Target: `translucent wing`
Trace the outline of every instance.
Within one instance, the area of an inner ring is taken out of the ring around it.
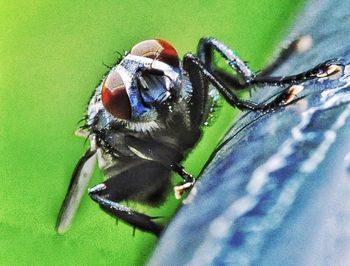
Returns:
[[[59,215],[57,221],[56,225],[56,229],[59,234],[65,233],[69,228],[71,224],[77,210],[80,204],[82,198],[87,188],[87,186],[92,176],[93,171],[96,163],[96,152],[89,149],[81,158],[77,164],[74,171],[72,175],[71,181],[66,195],[61,207]]]

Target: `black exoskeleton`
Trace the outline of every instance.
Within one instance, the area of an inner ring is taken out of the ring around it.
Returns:
[[[106,181],[89,189],[89,195],[107,213],[126,222],[139,229],[159,236],[164,226],[155,222],[153,218],[122,205],[120,201],[129,200],[156,206],[163,202],[171,186],[170,181],[171,171],[179,174],[184,180],[182,184],[175,187],[175,196],[180,198],[182,194],[193,186],[194,178],[180,165],[189,150],[195,146],[201,135],[201,128],[208,116],[209,110],[214,101],[210,93],[210,89],[216,89],[230,105],[241,110],[266,111],[283,106],[291,102],[298,92],[293,86],[309,79],[327,76],[343,69],[342,63],[335,59],[327,61],[300,74],[281,77],[269,77],[270,73],[278,66],[279,60],[295,50],[297,41],[281,53],[281,57],[260,73],[255,73],[229,48],[215,38],[202,38],[199,43],[197,54],[186,54],[180,62],[177,52],[168,42],[158,39],[147,40],[139,43],[114,66],[96,89],[89,103],[85,128],[81,133],[89,138],[91,144],[89,149],[81,159],[77,165],[57,222],[57,229],[61,234],[67,230],[77,209],[82,195],[92,174],[95,158],[106,177]],[[234,91],[265,84],[281,87],[281,93],[268,103],[258,103],[240,99]],[[235,72],[237,76],[230,75],[213,64],[214,51],[220,55]],[[291,87],[282,89],[286,85]]]

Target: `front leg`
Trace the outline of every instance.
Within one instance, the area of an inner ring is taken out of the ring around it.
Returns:
[[[306,35],[295,39],[289,43],[279,51],[278,55],[262,70],[258,72],[258,76],[262,77],[262,75],[266,77],[270,75],[293,55],[297,53],[302,53],[306,51],[311,48],[312,44],[312,39],[310,35]],[[212,51],[213,49],[205,45],[206,42],[204,38],[199,44],[197,57],[201,58],[202,62],[206,62],[207,66],[212,68],[213,73],[234,90],[246,89],[246,85],[241,83],[236,76],[231,75],[223,70],[211,65],[212,59]],[[200,56],[204,54],[206,56]]]
[[[234,93],[213,74],[210,68],[209,68],[196,57],[191,54],[185,54],[183,61],[183,69],[187,72],[191,82],[194,87],[193,90],[200,90],[205,88],[196,87],[199,79],[204,79],[211,83],[220,93],[231,106],[236,107],[242,110],[248,109],[249,110],[264,110],[266,107],[253,102],[239,99]]]
[[[183,166],[179,164],[174,164],[170,165],[171,169],[177,173],[182,177],[183,181],[183,183],[174,187],[174,194],[176,199],[180,199],[186,191],[189,191],[193,186],[195,182],[195,180],[193,176],[185,170]]]
[[[228,86],[223,83],[218,79],[210,68],[209,68],[195,56],[191,54],[186,54],[183,60],[183,65],[188,74],[191,81],[198,79],[199,76],[209,81],[221,94],[230,105],[241,110],[264,111],[272,109],[286,104],[290,102],[291,95],[297,90],[292,87],[288,90],[284,91],[280,95],[270,102],[261,104],[246,100],[239,99]],[[242,72],[246,73],[242,76],[247,78],[245,81],[247,86],[260,83],[269,84],[276,86],[283,84],[294,84],[314,77],[325,78],[331,75],[337,74],[343,70],[343,62],[336,59],[333,59],[321,64],[310,70],[293,76],[277,77],[260,77],[253,74],[249,77],[245,76],[250,71],[237,71],[238,73]],[[195,82],[191,83],[195,85]]]
[[[267,76],[276,66],[279,61],[277,59],[277,63],[273,63],[267,70],[260,73],[253,72],[243,60],[238,57],[234,51],[221,42],[213,38],[207,37],[201,39],[198,46],[197,58],[199,59],[199,63],[217,79],[222,77],[223,80],[230,80],[231,86],[238,88],[245,88],[253,85],[266,84],[275,85],[296,84],[312,78],[321,78],[338,73],[344,69],[344,62],[337,59],[333,59],[322,63],[311,69],[295,75],[278,77],[271,77]],[[238,74],[241,79],[241,81],[233,77],[231,78],[225,74],[220,74],[220,73],[213,64],[213,51],[217,51],[225,60],[230,68],[231,68]],[[292,45],[286,52],[289,57],[290,50],[296,45]]]

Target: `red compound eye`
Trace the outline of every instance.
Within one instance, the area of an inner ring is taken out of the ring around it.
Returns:
[[[142,56],[153,59],[156,59],[177,68],[179,67],[179,58],[177,52],[173,46],[171,44],[164,40],[158,39],[152,39],[150,40],[142,41],[134,46],[131,51],[130,54],[135,55]]]
[[[119,73],[116,71],[112,71],[107,77],[102,86],[102,92],[101,97],[103,105],[108,112],[114,116],[121,119],[131,119],[131,106],[127,92],[124,84]]]

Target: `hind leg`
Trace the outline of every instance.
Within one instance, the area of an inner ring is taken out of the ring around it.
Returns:
[[[89,195],[104,211],[113,217],[120,219],[137,229],[152,233],[157,236],[160,236],[164,226],[153,221],[154,217],[141,213],[119,203],[124,200],[129,200],[150,205],[158,205],[163,202],[170,187],[170,170],[166,169],[157,163],[145,161],[124,171],[89,189]]]

